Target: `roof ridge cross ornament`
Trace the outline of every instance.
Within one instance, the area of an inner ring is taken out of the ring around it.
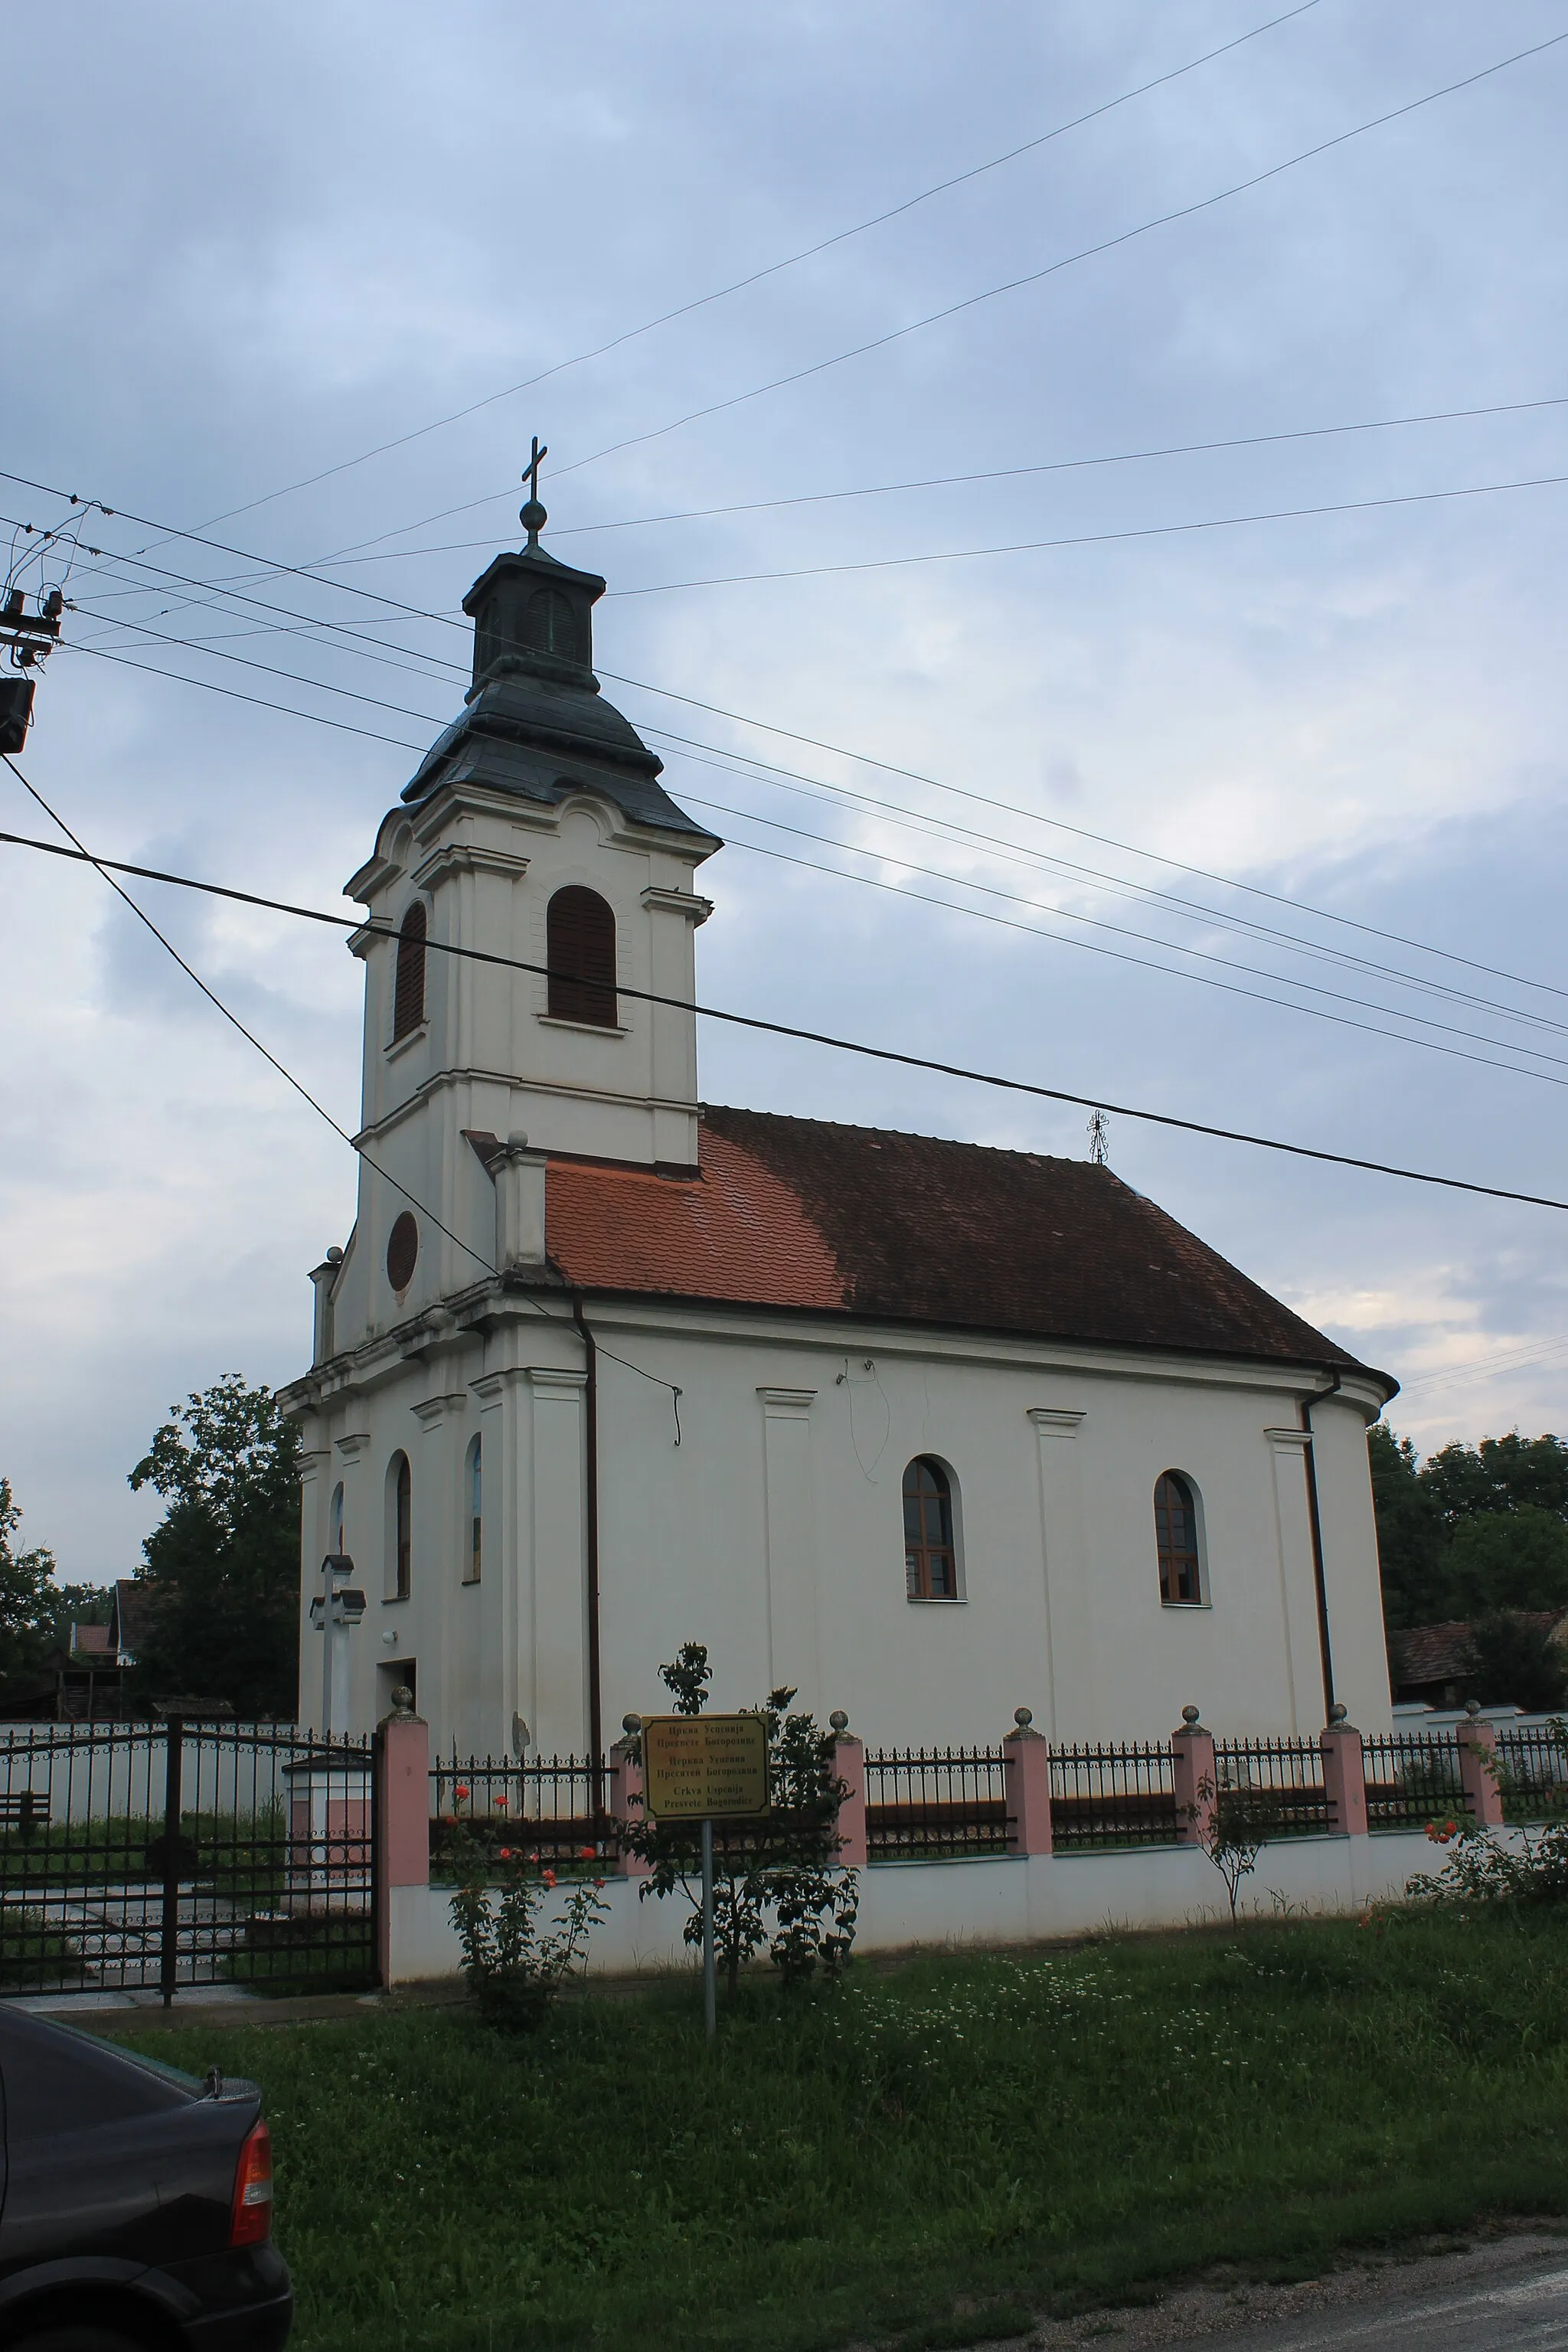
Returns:
[[[530,496],[521,509],[519,518],[528,533],[529,549],[537,548],[540,532],[548,519],[547,511],[540,500],[538,491],[538,478],[540,465],[548,453],[547,446],[542,446],[535,434],[531,439],[531,453],[529,466],[523,471],[521,478],[529,486]]]

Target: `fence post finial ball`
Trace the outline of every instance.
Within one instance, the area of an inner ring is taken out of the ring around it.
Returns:
[[[1025,1705],[1015,1709],[1014,1721],[1022,1729],[1026,1729],[1032,1725],[1033,1719],[1032,1709]]]
[[[399,1718],[410,1718],[414,1714],[414,1692],[410,1686],[399,1683],[392,1692],[393,1713]]]
[[[1348,1706],[1343,1702],[1336,1702],[1330,1707],[1329,1719],[1331,1726],[1341,1726],[1348,1720]]]
[[[1188,1704],[1182,1708],[1183,1722],[1189,1727],[1196,1727],[1200,1720],[1200,1709],[1194,1705]]]
[[[1472,1697],[1466,1704],[1466,1712],[1472,1719],[1479,1716],[1481,1709],[1479,1701]]]
[[[836,1734],[842,1736],[847,1728],[849,1719],[847,1713],[841,1709],[836,1709],[831,1712],[829,1718],[830,1727]]]
[[[642,1727],[642,1719],[638,1714],[628,1712],[622,1717],[622,1729],[629,1737],[634,1737],[640,1733]]]

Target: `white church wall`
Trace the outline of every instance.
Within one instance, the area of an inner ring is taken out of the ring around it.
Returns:
[[[642,1306],[616,1314],[597,1307],[603,1732],[664,1702],[656,1669],[687,1638],[710,1645],[716,1707],[753,1705],[775,1684],[791,1684],[820,1716],[840,1706],[872,1746],[994,1742],[1026,1705],[1046,1735],[1063,1741],[1164,1738],[1188,1702],[1227,1735],[1312,1733],[1324,1718],[1315,1583],[1294,1387],[1260,1370],[1109,1358],[1046,1360],[1022,1344],[789,1324]],[[331,1425],[331,1466],[314,1469],[304,1565],[320,1563],[333,1483],[343,1486],[344,1538],[371,1601],[353,1640],[353,1727],[385,1711],[388,1667],[413,1659],[419,1701],[444,1751],[510,1750],[516,1717],[544,1752],[580,1752],[587,1744],[586,1448],[583,1350],[562,1298],[543,1318],[506,1321],[485,1340],[461,1333],[390,1368]],[[1363,1729],[1389,1727],[1363,1412],[1344,1401],[1316,1407],[1325,1562],[1337,1687]],[[954,1480],[963,1579],[955,1601],[906,1599],[900,1493],[905,1465],[920,1453],[937,1455]],[[1162,1604],[1152,1523],[1155,1479],[1180,1469],[1201,1498],[1205,1581],[1201,1606]],[[405,1452],[413,1479],[413,1591],[397,1600],[387,1515],[388,1465]],[[482,1434],[483,1569],[466,1584],[468,1448]],[[314,1715],[308,1645],[301,1692]]]

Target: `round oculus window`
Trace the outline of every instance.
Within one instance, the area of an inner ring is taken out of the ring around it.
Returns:
[[[389,1283],[395,1293],[405,1290],[412,1279],[418,1255],[418,1228],[413,1213],[405,1210],[395,1220],[389,1237],[386,1257],[386,1269]]]

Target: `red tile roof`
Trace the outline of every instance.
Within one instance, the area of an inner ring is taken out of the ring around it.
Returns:
[[[579,1160],[551,1159],[547,1190],[548,1253],[565,1280],[583,1290],[842,1313],[860,1318],[1350,1368],[1357,1362],[1107,1170],[1086,1162],[710,1106],[700,1129],[700,1175],[691,1179]]]
[[[1440,1623],[1389,1632],[1387,1643],[1391,1673],[1397,1689],[1464,1680],[1472,1666],[1471,1641],[1473,1630],[1471,1621],[1448,1621]],[[1553,1636],[1559,1628],[1568,1628],[1568,1611],[1507,1612],[1516,1624],[1545,1640]]]

